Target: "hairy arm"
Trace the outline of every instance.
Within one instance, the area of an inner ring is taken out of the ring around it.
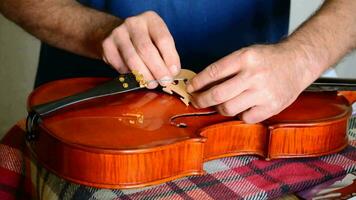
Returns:
[[[356,48],[356,18],[355,14],[356,10],[356,1],[352,0],[327,0],[317,12],[308,20],[297,29],[293,34],[288,37],[286,41],[282,42],[282,45],[287,45],[295,48],[304,53],[303,57],[307,59],[307,64],[315,78],[319,77],[323,71],[337,63],[344,56]]]
[[[4,16],[13,21],[27,31],[41,40],[56,47],[64,49],[74,53],[93,58],[102,58],[102,53],[101,42],[110,34],[112,30],[122,23],[122,20],[108,14],[83,6],[74,0],[2,0],[0,3],[0,11]]]
[[[122,20],[106,13],[102,12],[83,6],[74,0],[2,0],[0,3],[0,12],[10,19],[41,40],[47,43],[74,53],[93,58],[101,58],[121,73],[125,73],[129,70],[135,70],[140,72],[148,82],[147,88],[155,88],[159,84],[150,80],[159,80],[163,79],[168,81],[158,82],[162,85],[166,85],[171,81],[171,77],[179,73],[180,67],[180,63],[179,56],[176,50],[173,38],[170,33],[165,23],[158,14],[152,11],[145,12],[135,16]]]

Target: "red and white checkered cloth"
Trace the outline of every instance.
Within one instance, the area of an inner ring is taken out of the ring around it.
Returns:
[[[269,199],[304,190],[333,178],[338,177],[350,172],[356,171],[356,117],[350,123],[349,135],[351,140],[349,145],[344,151],[331,155],[318,158],[296,159],[282,159],[271,161],[265,161],[253,156],[239,156],[215,160],[203,164],[207,174],[203,176],[192,176],[155,186],[138,189],[126,190],[108,190],[82,186],[68,182],[50,173],[43,168],[37,165],[35,161],[27,161],[32,164],[25,170],[25,160],[30,160],[24,152],[25,146],[24,131],[20,124],[14,126],[1,141],[0,146],[0,199],[4,200],[11,199],[29,199],[33,198],[44,199]]]

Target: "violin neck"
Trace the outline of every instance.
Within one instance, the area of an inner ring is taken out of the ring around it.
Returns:
[[[330,78],[319,78],[306,89],[306,91],[356,91],[356,79]]]

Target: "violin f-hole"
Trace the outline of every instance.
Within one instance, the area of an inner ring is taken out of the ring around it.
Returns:
[[[208,111],[206,112],[189,113],[186,113],[172,116],[169,120],[170,124],[177,127],[182,128],[186,128],[189,126],[186,123],[182,122],[176,122],[175,120],[179,118],[189,117],[198,116],[203,116],[212,115],[217,113],[217,111]]]

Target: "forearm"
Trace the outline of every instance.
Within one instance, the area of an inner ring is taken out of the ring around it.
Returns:
[[[294,48],[299,52],[300,58],[305,60],[304,62],[309,69],[314,79],[318,77],[328,68],[335,64],[344,56],[356,47],[356,18],[354,14],[356,10],[356,1],[352,0],[327,0],[321,8],[307,21],[282,43]]]
[[[0,10],[4,15],[6,17],[18,24],[27,31],[43,41],[54,46],[67,50],[74,53],[94,58],[101,58],[102,54],[101,41],[116,27],[121,23],[121,20],[113,16],[81,5],[73,0],[49,0],[45,1],[39,0],[23,0],[20,2],[17,0],[5,0],[0,2]]]

